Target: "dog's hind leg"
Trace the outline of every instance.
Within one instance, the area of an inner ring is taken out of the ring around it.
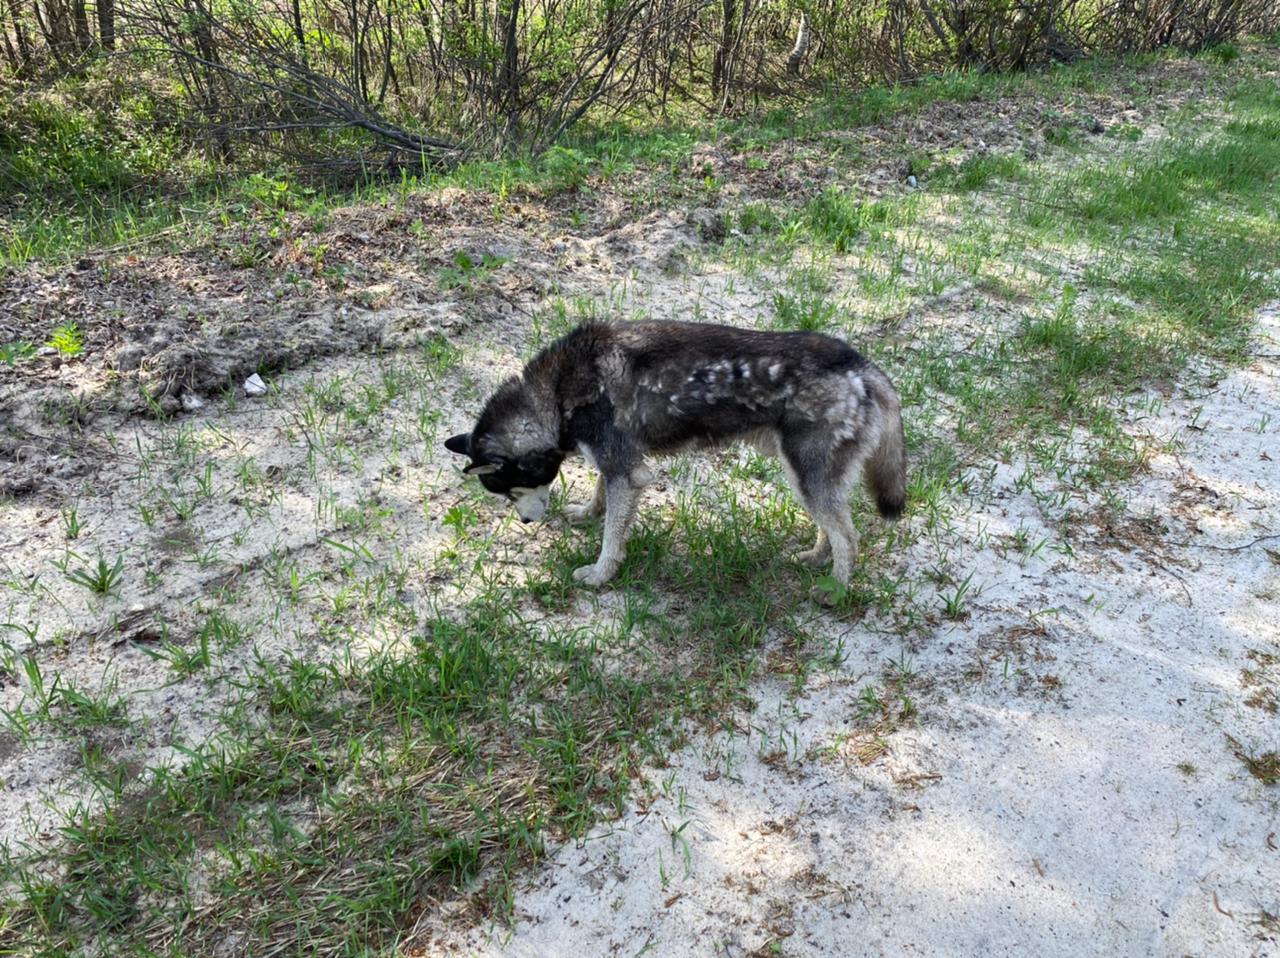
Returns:
[[[794,495],[818,526],[817,541],[811,549],[799,551],[792,556],[794,560],[810,568],[819,568],[828,562],[832,556],[831,542],[826,528],[821,524],[802,487],[800,479],[788,456],[783,455],[781,459],[782,466]]]
[[[784,444],[783,461],[788,477],[802,504],[819,527],[818,541],[813,549],[798,554],[796,558],[807,565],[820,566],[829,555],[832,565],[831,577],[841,587],[847,586],[858,547],[858,535],[851,516],[849,496],[860,466],[860,457],[844,455],[821,442],[811,443],[793,440]],[[819,602],[830,603],[834,597],[826,590],[818,588],[813,595]]]
[[[600,554],[595,564],[577,568],[573,574],[574,579],[589,586],[600,587],[612,579],[624,560],[627,540],[639,500],[641,489],[633,485],[628,475],[611,480],[605,484],[605,498],[606,502],[603,541]]]
[[[597,480],[592,498],[586,503],[568,506],[564,512],[570,523],[577,524],[583,523],[600,516],[604,514],[606,505],[606,482],[604,476],[600,475]]]
[[[827,563],[831,559],[832,553],[830,541],[825,530],[820,525],[816,542],[813,548],[796,552],[793,557],[798,562],[810,568],[819,568]]]
[[[832,565],[831,576],[841,588],[848,584],[858,545],[858,535],[852,521],[846,487],[845,496],[831,495],[816,500],[808,498],[804,504],[822,530],[829,544]],[[829,596],[824,592],[820,597],[829,602]]]

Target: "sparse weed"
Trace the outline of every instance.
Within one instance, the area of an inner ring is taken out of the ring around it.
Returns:
[[[729,227],[745,234],[758,234],[771,235],[779,231],[783,223],[783,217],[776,208],[766,203],[756,202],[744,204],[734,214]]]
[[[433,379],[437,379],[456,367],[461,357],[461,350],[443,334],[436,333],[425,340],[420,346],[422,357],[425,362],[428,375]]]
[[[475,294],[481,285],[487,281],[490,276],[507,262],[506,258],[482,251],[478,259],[466,251],[460,249],[454,254],[453,266],[443,268],[439,271],[437,281],[441,290],[460,289],[469,294]]]
[[[78,325],[74,323],[67,323],[55,328],[46,344],[56,350],[61,357],[68,358],[73,358],[80,355],[84,349],[84,340]]]
[[[793,329],[811,331],[820,331],[828,329],[833,323],[839,311],[835,303],[829,301],[825,295],[812,293],[792,294],[777,291],[773,296],[773,306],[776,326],[781,329]]]
[[[954,585],[953,590],[940,592],[939,597],[942,602],[943,613],[947,619],[956,620],[965,617],[968,613],[968,606],[972,590],[972,580],[975,573],[971,571],[964,579]]]
[[[441,520],[442,524],[454,530],[455,534],[460,537],[466,534],[467,530],[479,522],[480,517],[476,510],[466,503],[460,503],[452,506],[447,510]]]
[[[937,177],[943,184],[952,186],[961,192],[973,192],[986,186],[992,181],[998,179],[1015,181],[1025,177],[1025,165],[1020,157],[1010,154],[981,153],[970,157],[957,166],[939,170]]]
[[[213,462],[206,462],[204,470],[195,475],[195,480],[198,493],[200,497],[206,500],[212,500],[214,496],[215,490],[213,468]]]
[[[210,666],[212,659],[208,635],[204,629],[197,635],[197,643],[195,649],[187,649],[169,640],[164,640],[155,648],[143,647],[142,652],[155,659],[166,662],[177,677],[184,678]]]
[[[1052,124],[1045,128],[1044,136],[1047,143],[1060,147],[1074,147],[1079,145],[1084,131],[1077,124],[1070,122],[1060,122]]]
[[[1204,51],[1205,55],[1223,65],[1238,60],[1241,56],[1240,48],[1234,43],[1227,41],[1213,45]]]
[[[116,591],[123,577],[124,567],[124,555],[117,555],[114,564],[109,564],[103,556],[99,555],[94,565],[83,565],[79,568],[65,572],[66,578],[73,583],[83,586],[96,596],[107,597]]]
[[[60,514],[65,538],[69,541],[77,539],[84,528],[78,514],[78,506],[74,502],[60,508]]]
[[[127,711],[123,697],[117,693],[118,685],[114,678],[105,679],[97,694],[87,693],[57,674],[50,682],[35,655],[26,655],[21,661],[27,682],[26,695],[23,704],[29,704],[31,708],[8,711],[3,714],[11,728],[20,729],[28,735],[34,732],[33,722],[54,726],[73,728],[87,728],[126,724]]]
[[[867,215],[864,207],[847,193],[836,189],[830,189],[804,206],[801,212],[801,219],[810,235],[815,241],[831,246],[836,252],[845,253],[850,249],[867,225]]]
[[[537,311],[534,315],[532,323],[531,348],[537,350],[572,330],[577,323],[574,317],[570,314],[569,305],[564,299],[557,297],[546,307]]]
[[[586,154],[579,150],[560,146],[554,146],[542,155],[539,165],[540,180],[544,190],[552,194],[574,190],[582,185],[591,171],[591,163]]]
[[[37,353],[37,349],[34,344],[26,341],[16,341],[0,345],[0,361],[9,366],[14,366],[21,362],[25,362],[33,358]]]

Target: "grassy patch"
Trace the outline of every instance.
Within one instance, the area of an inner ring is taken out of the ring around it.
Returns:
[[[1026,179],[1027,175],[1026,163],[1021,157],[1009,154],[984,154],[973,155],[957,165],[939,170],[938,181],[941,185],[948,186],[961,191],[976,191],[997,179],[1013,181]]]
[[[1280,178],[1280,101],[1271,85],[1249,82],[1239,87],[1227,103],[1231,114],[1221,126],[1186,125],[1153,150],[1138,149],[1118,159],[1066,174],[1032,195],[1028,219],[1041,230],[1062,230],[1064,221],[1103,253],[1090,279],[1143,304],[1149,322],[1169,325],[1190,337],[1196,346],[1225,355],[1239,352],[1247,335],[1247,316],[1280,289],[1273,272],[1280,263],[1280,230],[1277,226],[1277,182]]]
[[[677,203],[698,196],[714,198],[714,184],[687,175],[688,161],[697,144],[720,141],[732,149],[758,151],[785,140],[820,138],[824,133],[869,125],[940,102],[970,102],[1006,96],[1052,96],[1124,86],[1114,59],[1100,57],[1033,73],[1000,74],[954,71],[916,83],[828,94],[801,110],[777,108],[744,117],[712,120],[678,111],[652,123],[584,122],[562,143],[542,155],[470,160],[450,170],[425,168],[343,184],[306,183],[287,169],[213,175],[204,161],[181,154],[176,143],[148,138],[147,104],[121,93],[122,115],[131,132],[125,139],[111,130],[88,129],[86,115],[62,102],[30,104],[14,129],[25,133],[0,141],[0,161],[8,161],[22,201],[0,207],[0,270],[35,260],[64,260],[100,245],[127,245],[172,230],[186,236],[207,225],[263,216],[272,209],[308,209],[319,219],[330,209],[355,203],[392,201],[411,192],[456,187],[491,194],[500,205],[517,190],[547,196],[591,191],[608,184],[650,204]],[[1016,159],[992,155],[969,160],[945,175],[973,190],[994,178],[1015,178],[1019,173]],[[839,210],[816,228],[832,242],[848,244],[855,215]],[[1149,56],[1122,61],[1126,70],[1157,58]],[[823,142],[820,148],[836,157],[842,152],[837,142]],[[916,164],[922,171],[930,162],[924,156]],[[762,169],[773,162],[753,157]],[[178,180],[169,175],[175,168],[184,172]]]
[[[59,851],[11,849],[0,871],[6,902],[0,945],[17,953],[54,954],[94,947],[112,954],[204,954],[228,939],[257,954],[284,945],[323,955],[382,952],[393,947],[438,900],[478,878],[477,907],[502,913],[509,906],[513,873],[540,853],[545,838],[578,836],[609,809],[620,807],[641,761],[660,761],[684,718],[707,719],[737,700],[759,667],[755,654],[772,628],[804,634],[797,567],[779,558],[793,541],[797,512],[785,495],[747,501],[727,487],[694,492],[665,515],[647,515],[637,530],[617,593],[627,602],[587,628],[546,616],[563,606],[572,569],[597,547],[598,530],[559,540],[557,555],[525,586],[490,579],[474,599],[413,622],[401,643],[376,655],[320,663],[296,656],[279,663],[262,657],[218,722],[228,732],[183,750],[182,764],[137,774],[108,761],[94,773],[101,802],[74,807],[66,816]],[[355,609],[326,598],[319,579],[283,562],[267,576],[290,608]],[[221,612],[209,619],[210,642],[174,661],[180,675],[207,668],[231,623]],[[470,535],[474,523],[459,523],[458,569],[490,565],[493,541]],[[50,715],[87,706],[64,690],[44,696]],[[680,609],[666,604],[658,594],[683,596]]]
[[[1226,102],[1227,117],[1220,124],[1183,120],[1156,146],[1136,144],[1119,153],[1082,162],[1028,165],[1019,157],[976,156],[940,180],[954,195],[987,194],[976,212],[965,212],[959,232],[943,240],[959,272],[1019,303],[1020,320],[1006,334],[982,337],[958,355],[947,336],[920,343],[902,388],[926,408],[940,392],[952,406],[955,436],[970,448],[998,448],[1012,456],[1014,439],[1086,436],[1087,454],[1050,442],[1055,453],[1038,458],[1057,480],[1087,485],[1130,474],[1146,460],[1142,450],[1121,427],[1117,401],[1143,385],[1168,385],[1197,353],[1230,360],[1245,354],[1253,311],[1280,292],[1280,234],[1276,185],[1280,173],[1280,109],[1271,86],[1251,82],[1240,85]],[[1077,278],[1065,280],[1051,267],[1037,265],[1022,279],[1015,264],[1063,259],[1084,265]]]

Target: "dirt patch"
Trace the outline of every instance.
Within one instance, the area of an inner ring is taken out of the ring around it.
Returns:
[[[1056,91],[1048,95],[1027,93],[980,101],[936,101],[878,124],[824,134],[821,138],[840,145],[842,152],[865,158],[855,166],[857,187],[871,197],[895,192],[910,177],[923,184],[941,167],[955,168],[978,156],[1012,156],[1033,161],[1055,145],[1078,143],[1086,146],[1103,136],[1158,139],[1162,136],[1161,119],[1184,107],[1192,96],[1188,90],[1201,89],[1206,97],[1223,95],[1226,84],[1203,64],[1188,61],[1147,64],[1133,71],[1127,95],[1083,87]],[[845,184],[828,155],[799,140],[784,142],[766,152],[768,162],[760,163],[759,153],[704,149],[702,166],[752,195],[807,199],[832,186]]]

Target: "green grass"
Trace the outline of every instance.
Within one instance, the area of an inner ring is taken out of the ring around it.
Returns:
[[[1084,171],[1075,178],[1083,197],[1078,210],[1084,218],[1112,225],[1147,220],[1160,220],[1194,213],[1199,207],[1222,197],[1261,201],[1257,208],[1266,209],[1265,197],[1273,197],[1280,154],[1280,99],[1271,85],[1251,84],[1238,90],[1231,100],[1233,116],[1220,129],[1193,140],[1179,137],[1152,156],[1139,156],[1122,163]]]
[[[978,154],[967,159],[953,169],[942,169],[939,179],[942,184],[951,186],[962,191],[977,191],[994,180],[1017,180],[1026,178],[1026,163],[1020,156],[1008,154]]]
[[[85,564],[78,568],[67,572],[66,576],[68,580],[84,587],[95,595],[105,597],[116,591],[124,570],[124,556],[117,556],[114,564],[108,564],[105,558],[99,554],[96,564],[92,566]]]
[[[482,874],[490,902],[509,901],[512,877],[541,852],[545,839],[581,835],[606,809],[621,807],[640,762],[658,760],[677,739],[680,719],[713,714],[739,696],[760,667],[755,655],[770,627],[803,631],[795,568],[778,558],[761,567],[761,555],[781,556],[794,531],[796,508],[784,497],[748,506],[726,489],[681,501],[670,516],[646,516],[637,532],[620,583],[629,604],[613,628],[557,625],[538,609],[558,607],[571,571],[594,546],[592,531],[564,542],[558,555],[525,588],[492,581],[475,599],[415,622],[405,645],[365,658],[319,664],[299,657],[280,665],[263,660],[221,722],[227,733],[186,749],[180,766],[153,769],[136,781],[108,762],[96,778],[103,803],[74,807],[66,815],[56,878],[46,852],[13,850],[0,875],[9,896],[0,946],[28,954],[53,954],[85,947],[107,931],[109,954],[203,954],[232,934],[255,953],[283,943],[311,954],[382,954],[435,898]],[[686,609],[658,611],[656,592],[685,593]],[[190,653],[173,663],[180,672],[204,668],[209,654],[194,667]],[[721,509],[710,509],[704,495],[716,495]]]
[[[1079,197],[1070,213],[1093,242],[1120,250],[1141,243],[1139,255],[1112,259],[1092,278],[1147,306],[1153,322],[1175,326],[1198,347],[1220,355],[1239,355],[1247,343],[1249,315],[1262,303],[1280,293],[1273,271],[1280,262],[1280,188],[1280,97],[1272,84],[1249,82],[1238,87],[1228,101],[1230,116],[1221,129],[1191,130],[1154,151],[1068,177],[1058,194]]]
[[[1130,475],[1147,461],[1143,449],[1120,425],[1124,398],[1143,386],[1168,387],[1196,354],[1231,361],[1246,355],[1252,312],[1280,293],[1275,271],[1280,267],[1280,103],[1271,84],[1248,81],[1236,87],[1225,103],[1227,118],[1219,123],[1183,118],[1163,141],[1064,163],[1053,159],[1030,166],[1019,157],[977,156],[939,183],[957,197],[986,194],[979,212],[965,212],[958,230],[941,238],[956,272],[1017,303],[1022,318],[1008,334],[984,336],[958,355],[947,334],[926,337],[909,356],[891,357],[891,364],[908,369],[901,386],[908,403],[931,407],[941,394],[954,414],[954,436],[970,449],[999,449],[1004,457],[1036,435],[1086,443],[1085,459],[1066,465],[1060,453],[1044,457],[1043,467],[1052,478],[1087,488]],[[1063,281],[1043,265],[1019,276],[1018,261],[1053,262],[1066,247],[1084,267],[1081,281]]]

